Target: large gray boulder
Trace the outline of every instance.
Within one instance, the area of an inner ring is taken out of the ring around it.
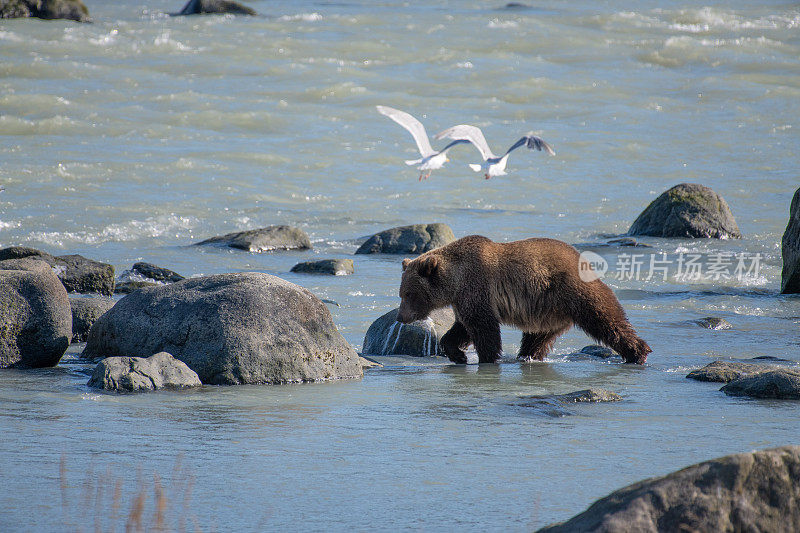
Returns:
[[[107,297],[80,297],[69,299],[72,316],[72,343],[78,343],[86,341],[90,329],[94,322],[115,304],[115,300]]]
[[[0,368],[28,368],[47,367],[56,365],[69,346],[72,330],[70,305],[66,290],[50,268],[41,263],[24,270],[0,270]]]
[[[663,477],[650,479],[633,484],[597,501],[584,512],[565,522],[540,529],[539,533],[593,532],[598,533],[655,533],[669,531],[694,531],[794,533],[800,530],[800,446],[788,446],[768,450],[732,455],[694,465]]]
[[[110,296],[114,293],[115,280],[114,275],[114,269],[112,265],[92,260],[76,254],[57,256],[35,249],[26,247],[8,247],[0,250],[0,261],[11,259],[29,258],[46,262],[53,268],[64,286],[68,292],[85,293],[98,293],[103,295]]]
[[[284,225],[279,225],[257,229],[231,233],[225,235],[213,237],[200,242],[195,245],[212,245],[226,246],[251,252],[257,252],[277,250],[302,249],[311,249],[311,243],[306,233],[302,229]]]
[[[202,384],[197,374],[184,363],[176,359],[170,354],[166,352],[160,352],[147,358],[135,357],[110,357],[103,360],[96,366],[87,385],[96,388],[120,392],[141,392],[169,388],[185,388],[201,386]]]
[[[800,187],[795,193],[791,203],[789,221],[782,238],[782,252],[783,264],[781,284],[781,292],[785,294],[795,294],[800,293]]]
[[[322,260],[301,262],[295,265],[291,268],[291,272],[299,273],[316,274],[341,275],[348,275],[354,273],[354,264],[352,259],[326,259]]]
[[[730,396],[743,396],[762,399],[789,399],[796,400],[800,399],[800,371],[782,368],[742,377],[727,384],[719,390]]]
[[[165,350],[187,364],[207,384],[281,383],[362,377],[362,370],[356,352],[339,333],[326,306],[308,290],[271,275],[251,272],[218,275],[189,279],[172,284],[140,289],[124,297],[92,326],[84,353],[84,357],[135,356],[144,357]]]
[[[709,364],[704,367],[690,372],[686,377],[692,379],[699,381],[726,383],[739,379],[743,377],[750,376],[774,370],[778,368],[774,365],[768,365],[747,363],[732,361],[717,360]]]
[[[454,241],[455,237],[450,227],[442,223],[421,224],[392,228],[381,232],[374,235],[361,245],[355,253],[362,254],[382,253],[391,254],[420,254]]]
[[[255,10],[239,3],[229,0],[189,0],[177,15],[179,16],[201,14],[225,14],[248,15],[252,16],[257,14]]]
[[[452,309],[448,307],[432,312],[428,319],[413,322],[409,324],[402,324],[396,320],[398,309],[394,309],[386,313],[374,321],[367,330],[363,344],[362,353],[369,355],[396,355],[427,356],[444,355],[439,344],[441,338],[452,326],[455,320]]]
[[[701,185],[684,183],[674,186],[655,199],[636,219],[628,231],[628,235],[642,235],[660,237],[685,238],[741,238],[741,233],[728,205],[722,197],[709,188]]]
[[[0,3],[0,19],[5,18],[19,18],[34,17],[44,19],[67,19],[82,22],[88,22],[91,20],[89,16],[88,10],[81,0],[2,0]]]

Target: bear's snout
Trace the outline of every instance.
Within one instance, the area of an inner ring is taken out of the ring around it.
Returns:
[[[415,320],[412,312],[407,309],[403,309],[402,304],[397,314],[396,320],[401,323],[406,324],[413,322]]]

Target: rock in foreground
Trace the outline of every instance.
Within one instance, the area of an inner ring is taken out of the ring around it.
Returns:
[[[52,267],[68,292],[83,293],[96,293],[110,297],[114,292],[115,281],[114,274],[114,269],[112,265],[92,260],[76,254],[59,256],[54,256],[50,254],[36,249],[24,247],[11,247],[0,250],[0,261],[5,260],[26,258],[44,261]]]
[[[291,272],[314,274],[343,275],[354,274],[354,264],[352,259],[326,259],[324,260],[310,261],[298,263],[291,268]]]
[[[207,239],[195,244],[200,245],[211,244],[230,247],[251,252],[257,252],[277,250],[300,249],[311,249],[311,243],[306,233],[300,229],[290,226],[280,225],[232,233]]]
[[[147,358],[135,357],[112,357],[102,360],[95,368],[87,385],[96,388],[121,392],[139,392],[170,388],[184,388],[202,386],[197,374],[184,363],[176,359],[170,354],[166,352],[160,352]]]
[[[743,396],[761,399],[787,399],[796,400],[800,399],[800,371],[789,369],[777,369],[748,376],[732,381],[719,390],[730,396]]]
[[[253,9],[231,0],[189,0],[177,15],[182,16],[186,15],[205,14],[225,14],[246,15],[253,16],[257,14]]]
[[[115,304],[115,300],[105,297],[93,297],[85,298],[69,298],[72,315],[72,343],[78,343],[86,341],[90,329],[94,322]]]
[[[800,188],[795,193],[791,203],[789,221],[782,238],[782,252],[783,264],[781,286],[781,292],[784,294],[795,294],[800,293]]]
[[[374,235],[361,245],[355,253],[360,254],[382,253],[389,254],[420,254],[447,244],[456,239],[450,227],[442,223],[422,224],[398,227],[383,231]]]
[[[800,531],[800,446],[789,446],[781,448],[732,455],[698,464],[660,478],[653,478],[631,485],[597,501],[584,512],[565,522],[541,529],[538,533],[587,532],[606,533],[684,531],[736,531],[786,533]]]
[[[677,238],[716,238],[720,239],[741,238],[741,233],[728,205],[722,197],[709,188],[701,185],[684,183],[673,187],[656,198],[638,217],[628,231],[628,235],[640,235]]]
[[[455,320],[452,309],[448,307],[434,311],[427,319],[405,324],[400,323],[396,320],[398,309],[394,309],[383,315],[374,321],[367,330],[363,344],[362,353],[373,355],[395,355],[428,356],[439,355],[441,350],[439,343],[440,339],[452,326]]]
[[[34,264],[30,270],[0,270],[0,368],[28,368],[47,367],[56,365],[69,346],[72,333],[72,318],[69,301],[66,290],[53,272],[47,267],[37,268]]]
[[[271,275],[259,273],[235,273],[188,279],[177,283],[141,289],[124,297],[92,326],[83,356],[90,358],[117,356],[145,356],[166,350],[187,364],[207,384],[281,383],[362,377],[362,371],[356,352],[339,333],[325,304],[307,290]]]
[[[729,361],[717,360],[700,369],[695,370],[689,373],[686,378],[700,381],[726,383],[748,376],[774,370],[779,367],[772,365],[764,365]]]
[[[32,17],[44,19],[64,19],[73,20],[79,22],[89,22],[90,20],[87,7],[83,4],[81,0],[2,0],[0,3],[0,19],[11,18],[23,18]]]

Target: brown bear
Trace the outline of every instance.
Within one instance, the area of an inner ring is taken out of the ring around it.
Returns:
[[[465,237],[421,255],[413,260],[404,259],[402,279],[399,292],[401,302],[397,317],[398,321],[407,323],[426,318],[432,310],[451,305],[457,321],[441,340],[442,349],[451,361],[462,364],[468,362],[464,350],[470,343],[474,344],[480,363],[493,363],[499,360],[501,352],[500,324],[511,325],[524,331],[518,358],[522,360],[542,360],[549,351],[556,338],[575,324],[590,336],[616,350],[627,363],[643,364],[651,350],[647,343],[637,336],[624,311],[611,289],[595,276],[589,281],[583,281],[578,268],[585,267],[576,248],[558,240],[535,238],[506,243],[497,243],[483,236],[474,235]]]

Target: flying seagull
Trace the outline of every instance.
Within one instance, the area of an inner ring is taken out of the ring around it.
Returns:
[[[420,172],[419,181],[430,176],[432,170],[441,168],[448,160],[446,153],[450,148],[458,144],[469,142],[467,139],[458,139],[444,147],[442,150],[436,151],[432,148],[425,129],[423,125],[415,118],[411,115],[407,113],[390,107],[378,105],[376,108],[378,112],[388,117],[410,132],[416,143],[422,157],[420,159],[404,161],[408,165],[418,165],[417,167]]]
[[[469,164],[470,168],[476,172],[484,171],[485,179],[495,176],[506,175],[505,169],[509,155],[512,151],[522,146],[526,146],[530,149],[544,150],[552,156],[556,154],[549,144],[539,137],[529,133],[521,138],[508,149],[505,154],[499,157],[493,154],[487,143],[481,130],[477,127],[469,125],[458,125],[447,129],[435,135],[435,139],[449,138],[459,140],[465,140],[473,144],[481,154],[484,160],[484,164]]]

